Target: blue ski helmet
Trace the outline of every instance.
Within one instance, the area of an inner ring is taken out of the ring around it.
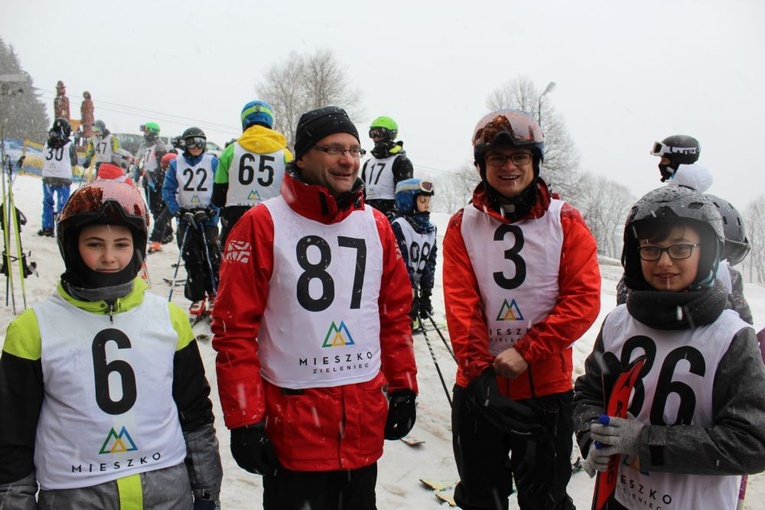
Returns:
[[[404,214],[414,214],[416,211],[415,205],[416,197],[421,194],[432,196],[434,195],[433,183],[429,181],[425,181],[418,178],[413,178],[404,180],[398,182],[395,189],[395,195],[396,205],[399,211]]]
[[[274,119],[273,109],[267,102],[255,100],[247,103],[243,108],[241,113],[242,131],[255,124],[269,128],[269,129],[273,127]]]

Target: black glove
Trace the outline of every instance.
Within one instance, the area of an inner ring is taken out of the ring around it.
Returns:
[[[194,211],[194,217],[197,225],[200,225],[205,222],[209,219],[208,215],[207,210],[203,209],[198,209]]]
[[[86,158],[83,163],[83,167],[86,168],[88,168],[90,166],[91,160],[90,158]]]
[[[500,394],[493,368],[488,368],[468,384],[468,393],[470,405],[479,412],[496,427],[510,434],[530,439],[551,440],[550,434],[543,426],[539,416],[533,409],[526,405],[512,400]]]
[[[239,466],[251,473],[265,475],[273,475],[280,466],[275,450],[265,431],[265,421],[254,424],[237,428],[231,430],[231,439],[230,444],[232,455]]]
[[[430,290],[422,290],[419,299],[419,316],[424,319],[427,319],[433,315],[433,307],[431,301],[431,294]]]
[[[416,420],[416,394],[411,390],[397,390],[391,393],[389,400],[389,407],[385,429],[385,439],[392,440],[397,440],[403,438],[410,432],[414,425]]]
[[[178,211],[177,215],[180,220],[185,223],[189,225],[190,228],[195,229],[197,228],[194,212],[183,209]]]
[[[416,293],[416,291],[413,296],[413,298],[411,308],[409,314],[411,321],[414,322],[417,320],[419,313],[419,299]]]

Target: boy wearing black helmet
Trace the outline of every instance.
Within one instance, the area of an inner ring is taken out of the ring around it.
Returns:
[[[43,148],[43,166],[42,170],[43,194],[42,227],[38,232],[38,236],[53,237],[55,217],[59,214],[69,197],[73,170],[77,163],[77,157],[74,144],[70,138],[72,129],[68,120],[64,118],[57,118],[49,132],[49,138]]]
[[[520,508],[567,510],[575,508],[566,490],[571,474],[570,456],[573,448],[572,399],[572,344],[590,327],[598,315],[600,304],[600,277],[595,240],[577,209],[553,196],[539,174],[544,155],[544,135],[532,117],[515,110],[500,110],[486,115],[475,127],[473,141],[475,161],[482,180],[474,191],[472,202],[451,218],[443,244],[443,267],[445,306],[449,333],[459,365],[454,392],[452,420],[454,453],[461,480],[455,490],[455,501],[464,508],[507,509],[515,480]]]
[[[661,158],[659,165],[660,172],[662,177],[661,182],[667,181],[673,178],[681,165],[690,165],[696,163],[700,155],[700,144],[695,138],[687,135],[672,135],[659,142],[655,141],[650,154]]]
[[[705,195],[681,186],[669,186],[650,191],[633,206],[625,223],[622,262],[629,291],[626,304],[619,306],[605,318],[593,350],[585,363],[585,374],[576,380],[574,418],[580,450],[588,455],[584,468],[591,474],[605,469],[611,455],[621,454],[614,501],[609,502],[608,509],[645,509],[647,495],[653,495],[666,507],[675,509],[736,508],[738,475],[765,470],[765,372],[753,329],[727,306],[727,291],[715,276],[724,245],[723,223],[718,209]],[[630,397],[627,419],[604,415],[604,403],[620,371],[641,354],[648,357]]]
[[[194,336],[182,310],[149,292],[139,273],[145,253],[149,217],[141,194],[132,184],[100,179],[75,191],[58,217],[57,238],[66,269],[54,295],[37,303],[9,324],[0,361],[0,407],[13,411],[0,413],[0,508],[152,508],[215,509],[222,477],[209,387]]]
[[[182,136],[184,150],[182,154],[171,160],[164,178],[162,197],[172,216],[178,217],[177,242],[184,260],[187,277],[184,296],[192,302],[189,311],[193,319],[210,316],[217,289],[220,254],[217,243],[218,229],[218,210],[212,204],[213,183],[218,166],[218,159],[206,152],[206,135],[199,127],[190,127],[185,130]]]

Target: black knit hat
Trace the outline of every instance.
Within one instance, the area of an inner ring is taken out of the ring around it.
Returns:
[[[356,127],[343,109],[333,106],[328,106],[309,111],[303,114],[300,118],[296,129],[295,144],[295,158],[298,159],[315,144],[327,136],[337,133],[348,133],[354,136],[360,143],[358,131]]]

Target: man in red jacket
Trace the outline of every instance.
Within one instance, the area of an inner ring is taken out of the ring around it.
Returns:
[[[507,509],[515,478],[520,509],[569,510],[575,506],[565,490],[571,474],[570,457],[573,443],[572,402],[572,344],[593,324],[600,306],[600,277],[594,238],[577,210],[552,195],[539,173],[544,154],[544,137],[536,121],[518,110],[501,110],[485,116],[475,128],[473,139],[475,161],[482,180],[474,192],[472,203],[452,216],[443,243],[443,284],[449,333],[459,365],[453,399],[453,445],[460,481],[455,490],[455,499],[462,509]]]
[[[231,431],[231,451],[240,468],[263,476],[265,510],[335,509],[374,509],[377,461],[382,454],[384,439],[398,439],[407,434],[415,422],[416,370],[409,319],[412,297],[407,272],[388,219],[380,212],[363,204],[363,182],[358,178],[361,150],[357,129],[341,108],[325,107],[307,112],[299,119],[295,140],[295,160],[288,165],[280,195],[251,208],[235,225],[228,236],[213,315],[214,348],[217,352],[217,381],[226,425]]]

